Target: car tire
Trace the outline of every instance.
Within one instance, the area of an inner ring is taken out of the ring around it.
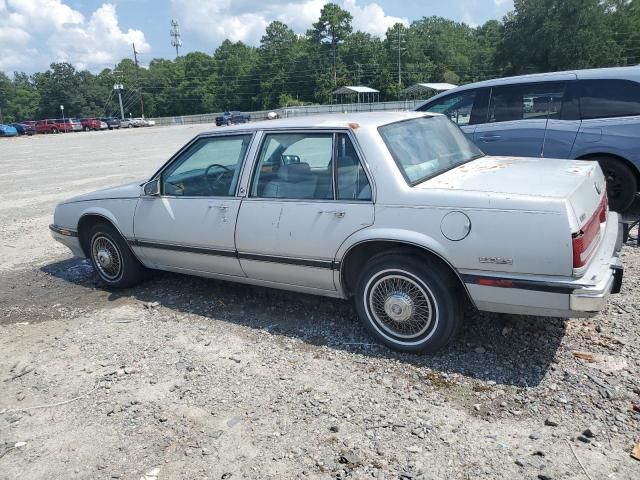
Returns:
[[[455,275],[445,266],[436,260],[423,257],[397,253],[383,253],[372,258],[365,266],[358,279],[355,295],[355,301],[357,312],[366,329],[382,343],[394,350],[412,353],[433,353],[445,346],[456,334],[462,322],[463,303],[464,294]]]
[[[59,133],[58,129],[56,128],[52,128],[51,131],[52,134],[56,134]]]
[[[117,289],[133,287],[141,282],[146,277],[146,269],[133,254],[125,241],[119,233],[112,225],[105,223],[98,223],[91,228],[88,237],[88,254],[93,267],[100,278],[108,287]]]
[[[623,212],[629,209],[638,191],[638,185],[636,177],[633,171],[622,161],[618,159],[610,157],[595,158],[600,165],[607,182],[607,191],[610,209],[617,212]]]
[[[231,126],[232,124],[231,120],[227,120],[226,122],[226,126]]]

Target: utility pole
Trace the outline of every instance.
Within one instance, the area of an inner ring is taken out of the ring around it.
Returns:
[[[142,94],[142,88],[139,84],[139,79],[138,75],[139,69],[139,64],[137,56],[137,52],[135,47],[135,43],[132,43],[133,48],[134,60],[136,68],[136,83],[138,87],[139,91],[141,114],[142,118],[144,118],[144,106]]]
[[[115,83],[117,84],[114,84],[113,89],[118,91],[119,107],[120,105],[121,120],[124,120],[124,113],[122,99],[121,92],[123,89],[123,84],[119,83]]]
[[[398,40],[397,38],[398,46],[398,87],[400,91],[402,84],[401,58],[402,44],[402,28],[403,28],[401,24],[398,24],[398,29],[397,27],[398,35]]]
[[[171,27],[170,35],[172,38],[171,45],[175,47],[176,51],[176,58],[180,57],[179,56],[179,49],[182,45],[180,29],[178,21],[174,20],[171,20]]]
[[[355,65],[357,70],[356,77],[356,85],[360,85],[361,81],[361,70],[362,64],[357,62],[354,62]]]

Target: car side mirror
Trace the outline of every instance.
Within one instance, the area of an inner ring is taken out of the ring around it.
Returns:
[[[143,185],[143,191],[145,196],[159,196],[160,194],[160,183],[158,178],[155,179],[148,182]]]

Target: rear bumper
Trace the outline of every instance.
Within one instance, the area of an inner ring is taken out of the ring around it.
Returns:
[[[579,278],[567,278],[531,276],[497,276],[480,272],[460,272],[471,297],[478,309],[493,312],[530,315],[566,317],[587,317],[595,315],[606,306],[609,295],[619,292],[622,284],[623,268],[618,256],[622,245],[622,226],[616,213],[610,212],[603,237],[598,249],[589,265]]]
[[[589,279],[596,279],[597,283],[592,286],[585,286],[574,291],[570,297],[570,310],[578,312],[597,312],[605,308],[609,294],[620,293],[624,272],[623,267],[619,259],[619,254],[622,245],[623,231],[622,225],[619,221],[618,215],[612,212],[609,216],[609,220],[603,241],[597,256],[591,263],[582,278]],[[615,214],[615,225],[612,218]]]

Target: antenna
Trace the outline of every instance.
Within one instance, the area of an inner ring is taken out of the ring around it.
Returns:
[[[172,37],[171,41],[171,45],[176,48],[176,58],[179,57],[179,49],[182,45],[182,43],[179,23],[175,20],[171,20],[171,27],[170,36]]]

